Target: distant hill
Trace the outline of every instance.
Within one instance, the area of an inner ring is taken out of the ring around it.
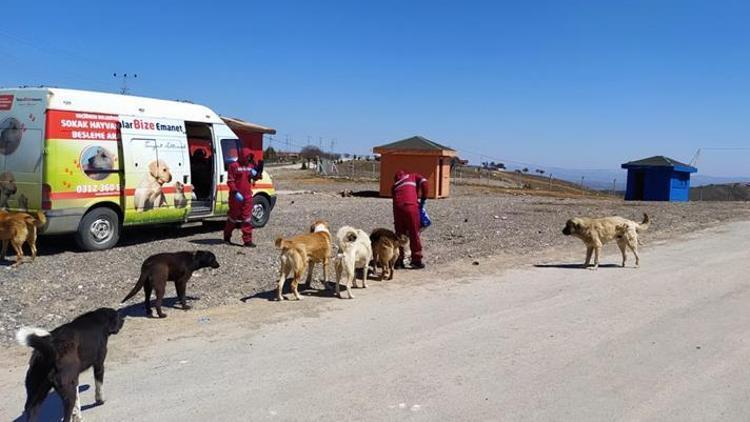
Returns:
[[[578,169],[550,168],[547,172],[552,174],[556,178],[569,181],[575,183],[580,183],[583,175],[583,185],[589,188],[600,190],[611,190],[613,185],[613,181],[616,180],[615,186],[617,191],[624,191],[626,187],[627,173],[624,169]],[[691,186],[714,185],[737,183],[750,183],[750,176],[740,177],[725,177],[696,174],[691,175]]]
[[[691,188],[690,195],[690,201],[750,201],[750,183],[730,183],[728,184],[714,184],[695,187]]]

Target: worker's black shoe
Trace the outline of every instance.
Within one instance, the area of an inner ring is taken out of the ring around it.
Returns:
[[[255,248],[258,246],[252,242],[248,242],[243,244],[244,247]]]
[[[405,265],[403,261],[404,260],[398,260],[394,265],[394,269],[405,269]]]
[[[418,262],[412,262],[411,265],[412,269],[423,269],[425,268],[425,264],[420,261]]]

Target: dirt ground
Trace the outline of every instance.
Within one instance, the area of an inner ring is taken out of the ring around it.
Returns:
[[[341,225],[351,225],[369,231],[375,228],[392,226],[391,201],[373,196],[376,183],[319,179],[299,170],[279,170],[274,172],[279,198],[268,226],[255,232],[256,250],[225,245],[221,241],[220,226],[215,224],[187,229],[158,227],[125,230],[119,246],[109,251],[82,253],[76,249],[71,237],[43,237],[39,239],[40,255],[35,262],[11,269],[5,261],[0,268],[0,343],[8,344],[18,326],[32,324],[50,329],[83,312],[102,306],[116,307],[137,279],[141,262],[156,252],[203,249],[215,252],[222,267],[216,270],[203,270],[195,274],[188,287],[188,295],[197,298],[191,304],[198,310],[236,303],[249,297],[266,295],[275,287],[278,255],[273,245],[274,238],[304,232],[314,219],[328,219],[334,232]],[[653,219],[650,230],[642,236],[644,261],[648,259],[649,242],[665,239],[723,222],[750,219],[750,204],[742,202],[640,203],[605,199],[563,198],[508,194],[483,187],[455,186],[452,198],[428,202],[427,207],[434,223],[423,235],[427,265],[435,266],[461,259],[482,263],[483,258],[501,254],[521,260],[529,253],[564,244],[581,250],[581,261],[585,250],[577,239],[566,238],[560,233],[565,221],[574,215],[599,216],[616,214],[639,221],[646,211]],[[133,315],[143,315],[142,294],[125,304],[124,312]],[[611,245],[604,250],[603,262],[618,262],[617,246]],[[340,191],[353,190],[358,196],[341,198]],[[167,294],[171,299],[175,293],[169,285]],[[167,314],[182,311],[167,308]]]

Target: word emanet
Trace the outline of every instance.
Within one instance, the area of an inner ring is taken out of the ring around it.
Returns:
[[[126,129],[142,130],[161,131],[176,132],[183,133],[184,130],[182,125],[165,124],[146,121],[138,119],[135,119],[131,122],[124,120],[121,121],[121,128]]]

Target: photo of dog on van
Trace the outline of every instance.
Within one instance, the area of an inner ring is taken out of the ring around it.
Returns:
[[[4,120],[0,125],[0,155],[9,155],[16,151],[20,144],[23,133],[23,126],[21,122],[15,118],[11,117]]]
[[[115,155],[106,149],[100,146],[91,146],[93,147],[86,148],[81,155],[81,159],[82,169],[87,176],[95,180],[102,180],[106,178],[114,168]]]
[[[0,209],[7,209],[9,206],[9,201],[12,195],[16,194],[17,188],[14,175],[10,171],[6,171],[0,174]]]
[[[172,181],[172,176],[171,171],[167,163],[163,160],[154,160],[149,163],[148,168],[148,172],[143,178],[135,191],[135,207],[138,212],[142,212],[167,205],[166,198],[163,191],[163,185]]]

